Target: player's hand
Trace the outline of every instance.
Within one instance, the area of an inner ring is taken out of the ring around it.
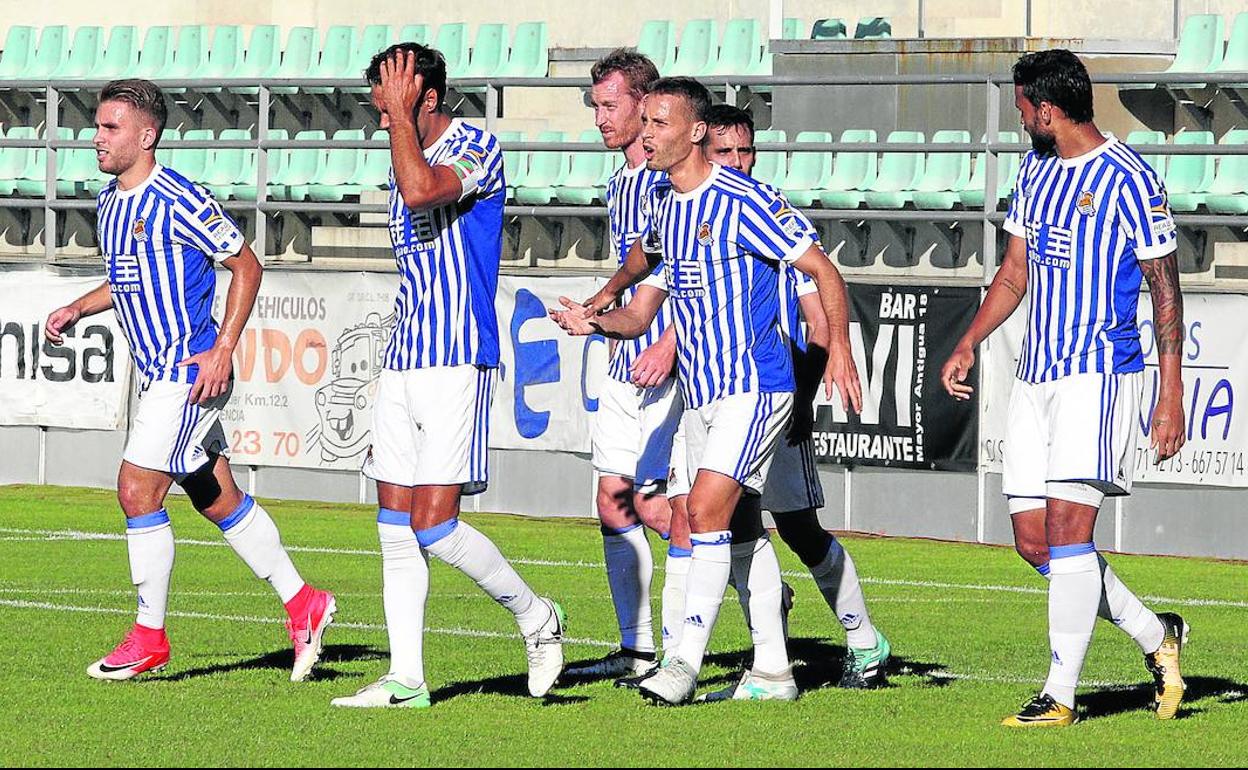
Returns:
[[[856,414],[861,413],[861,388],[855,364],[848,343],[834,343],[830,347],[824,375],[825,391],[827,399],[832,400],[834,387],[840,394],[843,408]]]
[[[415,53],[399,51],[381,63],[379,97],[391,120],[413,117],[413,112],[424,93],[423,76],[416,72],[415,63]]]
[[[69,305],[58,309],[52,312],[45,321],[44,330],[45,338],[54,344],[59,345],[63,343],[63,332],[73,326],[82,317],[80,312],[76,307]]]
[[[662,339],[644,350],[633,364],[630,370],[630,375],[632,383],[640,387],[648,388],[660,386],[671,376],[675,363],[676,355],[674,343],[668,343]]]
[[[1151,446],[1159,463],[1176,455],[1185,443],[1184,414],[1181,395],[1167,396],[1163,394],[1159,400],[1153,414],[1150,437]]]
[[[566,332],[571,336],[587,336],[599,330],[589,321],[595,315],[591,309],[566,297],[560,296],[559,301],[566,309],[562,311],[554,310],[548,310],[549,316]]]
[[[197,377],[188,396],[188,402],[194,404],[204,404],[220,396],[228,391],[233,368],[232,350],[220,345],[215,345],[210,349],[180,361],[177,365],[182,368],[197,364],[199,368]]]
[[[941,382],[949,395],[959,400],[969,400],[974,391],[973,387],[964,383],[975,362],[975,354],[973,348],[959,345],[943,366],[941,374]]]

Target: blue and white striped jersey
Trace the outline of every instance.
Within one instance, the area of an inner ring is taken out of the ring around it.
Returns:
[[[458,201],[430,210],[411,210],[406,207],[391,172],[389,204],[389,228],[400,279],[395,305],[395,325],[384,356],[384,368],[397,370],[464,365],[497,367],[499,360],[498,326],[494,304],[500,263],[505,185],[502,156],[494,135],[455,119],[434,144],[423,150],[429,164],[449,166],[464,180],[466,192]]]
[[[1162,181],[1138,154],[1108,134],[1105,143],[1077,158],[1041,157],[1030,151],[1022,163],[1004,229],[1026,241],[1028,268],[1028,325],[1015,376],[1029,383],[1045,382],[1080,372],[1123,373],[1142,371],[1144,363],[1135,315],[1143,276],[1138,261],[1163,257],[1176,249],[1176,230]]]
[[[800,306],[800,298],[807,295],[817,293],[817,285],[813,278],[790,265],[784,264],[779,271],[779,285],[781,309],[779,320],[781,334],[787,344],[795,345],[801,351],[806,351],[806,341]],[[801,213],[797,212],[798,216],[805,218]],[[814,232],[813,223],[810,230]]]
[[[678,193],[666,182],[654,186],[651,227],[644,243],[649,251],[662,250],[665,282],[677,331],[679,368],[687,408],[696,408],[728,395],[749,392],[793,392],[794,386],[791,352],[779,329],[780,302],[779,273],[783,263],[797,260],[817,239],[808,219],[789,207],[778,191],[735,170],[715,165],[705,182],[689,193]]]
[[[624,165],[614,173],[607,183],[605,200],[607,205],[612,247],[618,258],[618,263],[622,264],[635,241],[648,227],[650,216],[647,206],[649,193],[656,183],[666,179],[664,172],[650,170],[643,164],[634,169]],[[670,322],[670,311],[664,302],[649,329],[639,338],[619,341],[616,345],[608,371],[610,377],[622,382],[629,382],[631,366],[644,350],[658,341]],[[630,301],[636,292],[636,286],[626,292],[625,302]]]
[[[211,314],[215,285],[214,263],[239,254],[245,242],[241,231],[206,189],[171,170],[157,165],[143,183],[126,191],[118,189],[116,178],[103,187],[97,199],[98,239],[105,262],[114,312],[129,342],[132,356],[144,384],[154,381],[195,382],[198,366],[178,367],[180,361],[212,348],[217,338],[217,326]]]

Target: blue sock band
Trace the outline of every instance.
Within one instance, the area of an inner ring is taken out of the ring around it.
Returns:
[[[410,513],[386,508],[379,508],[377,520],[378,524],[383,524],[397,526],[406,526],[410,527]]]
[[[673,545],[669,545],[668,552],[668,556],[671,558],[690,558],[692,555],[692,550]]]
[[[669,532],[659,532],[659,537],[664,541],[669,541],[671,536]]]
[[[126,525],[127,529],[140,529],[158,526],[169,523],[170,519],[166,510],[163,508],[155,512],[131,518],[126,518]]]
[[[730,546],[732,543],[732,536],[730,531],[724,531],[718,534],[714,540],[700,539],[698,535],[691,536],[691,543],[694,547],[701,546]]]
[[[1042,577],[1048,577],[1050,573],[1050,565],[1047,563],[1034,568]]]
[[[254,499],[249,495],[245,494],[242,500],[233,512],[216,524],[222,532],[228,531],[234,527],[244,519],[251,511],[255,504]]]
[[[1056,546],[1050,546],[1049,551],[1050,561],[1061,558],[1067,558],[1086,555],[1096,552],[1096,548],[1094,543],[1086,543]]]
[[[600,525],[601,534],[605,536],[618,535],[622,535],[634,530],[642,526],[642,523],[636,523],[620,528],[612,528],[604,525]]]
[[[421,547],[426,548],[437,543],[452,533],[458,525],[458,518],[453,518],[445,522],[424,530],[416,530],[415,535]]]

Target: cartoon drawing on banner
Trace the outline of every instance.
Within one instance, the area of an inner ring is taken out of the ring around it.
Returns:
[[[369,445],[371,410],[376,394],[385,346],[394,322],[394,315],[382,319],[378,313],[369,313],[362,324],[344,330],[339,336],[332,352],[332,380],[315,392],[315,402],[319,421],[307,434],[308,446],[319,444],[321,462],[331,463],[361,455]]]

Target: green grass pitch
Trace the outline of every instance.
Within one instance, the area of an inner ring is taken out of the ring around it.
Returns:
[[[798,562],[777,540],[777,549],[798,597],[791,621],[791,647],[803,696],[797,703],[728,703],[663,710],[607,683],[557,688],[545,702],[526,697],[523,648],[510,617],[461,575],[435,561],[427,613],[426,666],[435,706],[427,710],[342,711],[327,705],[384,673],[387,659],[373,508],[366,506],[266,501],[305,579],[338,593],[338,623],[327,632],[325,656],[309,682],[289,683],[290,654],[277,598],[225,547],[218,531],[177,498],[170,505],[178,546],[170,606],[171,665],[161,673],[122,684],[91,681],[83,669],[117,643],[132,620],[133,603],[120,514],[109,491],[17,486],[0,488],[0,667],[0,765],[363,765],[376,766],[515,765],[721,766],[978,765],[982,766],[1243,765],[1248,727],[1248,568],[1240,564],[1158,557],[1111,557],[1116,571],[1155,608],[1181,611],[1193,628],[1183,661],[1190,697],[1178,720],[1158,723],[1145,708],[1152,692],[1137,649],[1122,633],[1099,621],[1080,692],[1081,725],[1061,730],[1010,732],[997,723],[1037,690],[1047,670],[1045,584],[1010,549],[903,539],[845,538],[864,578],[873,619],[893,642],[892,688],[869,692],[840,691],[830,684],[838,674],[845,636]],[[567,659],[572,662],[607,652],[616,632],[601,561],[601,541],[594,523],[478,514],[465,517],[494,539],[536,589],[561,601],[569,616]],[[748,635],[730,590],[701,680],[703,690],[733,679],[748,649]],[[655,616],[663,574],[655,571]],[[658,567],[662,545],[652,537]]]

